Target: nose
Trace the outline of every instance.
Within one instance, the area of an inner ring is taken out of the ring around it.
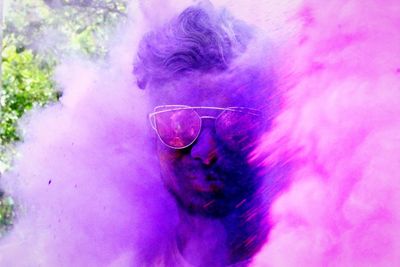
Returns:
[[[218,158],[217,145],[217,141],[215,137],[215,134],[211,128],[203,128],[196,142],[193,146],[191,150],[191,155],[193,158],[201,160],[203,164],[207,165],[211,165],[215,162],[216,162]]]

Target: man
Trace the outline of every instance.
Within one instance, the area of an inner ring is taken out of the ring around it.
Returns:
[[[150,123],[158,137],[156,146],[160,164],[161,177],[166,187],[176,201],[179,209],[179,221],[176,231],[176,238],[172,240],[166,252],[154,261],[154,266],[247,266],[266,239],[270,224],[265,220],[268,210],[268,204],[277,190],[266,187],[264,169],[249,161],[251,153],[263,131],[268,128],[271,114],[266,107],[274,104],[259,96],[261,90],[273,91],[271,71],[265,72],[265,68],[248,64],[244,66],[241,62],[252,39],[251,28],[223,13],[216,12],[213,8],[197,6],[188,8],[166,25],[147,34],[141,41],[134,72],[137,78],[139,87],[148,91],[154,110],[150,115]]]

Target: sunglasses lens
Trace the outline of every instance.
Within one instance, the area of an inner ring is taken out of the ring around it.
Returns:
[[[157,131],[162,141],[167,145],[174,148],[183,148],[189,146],[197,137],[201,129],[201,119],[195,111],[190,109],[184,109],[180,110],[173,110],[159,113],[155,115],[155,122]]]
[[[260,130],[261,121],[259,116],[246,112],[225,110],[218,118],[216,125],[216,130],[219,137],[228,147],[234,150],[240,150],[245,148],[251,145],[256,139],[256,135],[259,134]]]

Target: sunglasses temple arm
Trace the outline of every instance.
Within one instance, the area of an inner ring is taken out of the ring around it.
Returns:
[[[148,114],[150,115],[148,116],[150,121],[151,127],[155,130],[156,130],[155,121],[155,115],[154,113],[150,113],[152,114]]]

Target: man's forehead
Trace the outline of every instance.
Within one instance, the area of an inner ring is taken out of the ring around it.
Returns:
[[[194,106],[212,106],[219,107],[240,106],[244,103],[243,99],[237,99],[233,90],[228,90],[224,89],[218,90],[218,88],[212,87],[208,85],[203,85],[200,87],[191,87],[185,86],[170,88],[166,94],[161,93],[157,98],[157,104],[159,105],[178,104]]]
[[[182,104],[182,105],[199,106],[230,107],[238,106],[251,107],[256,107],[257,92],[262,90],[261,85],[246,81],[246,77],[236,77],[236,79],[215,79],[208,77],[195,77],[197,78],[174,81],[158,87],[152,88],[151,98],[154,105]]]

